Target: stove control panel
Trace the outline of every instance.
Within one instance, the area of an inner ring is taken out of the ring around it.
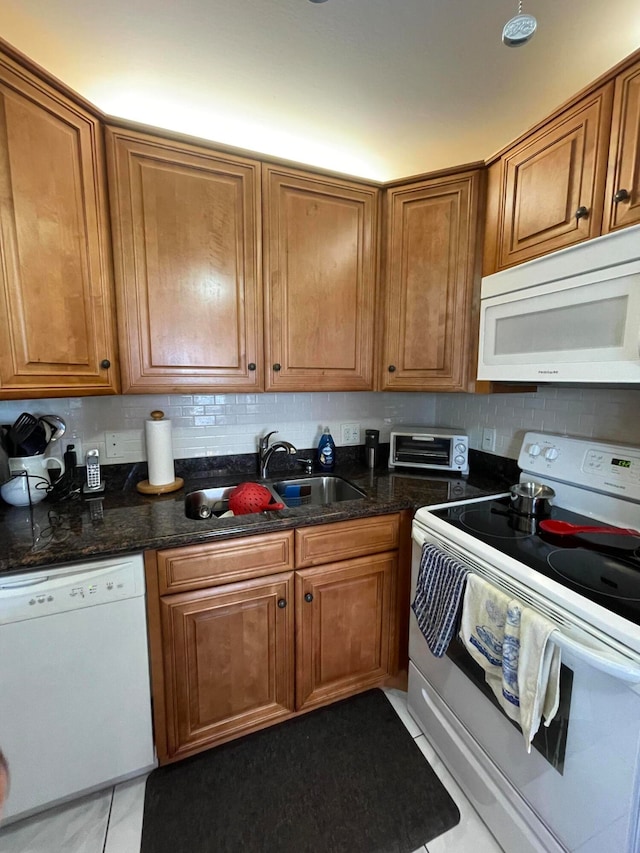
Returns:
[[[525,436],[518,460],[521,470],[543,478],[549,478],[612,495],[618,495],[634,501],[640,501],[640,447],[619,445],[590,439],[580,439],[567,436],[528,432]]]

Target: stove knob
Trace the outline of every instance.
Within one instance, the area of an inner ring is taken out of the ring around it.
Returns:
[[[537,444],[533,443],[535,444],[530,445],[528,451],[530,456],[535,457],[539,456],[541,452],[541,447]]]
[[[553,461],[558,458],[559,453],[558,449],[554,447],[550,447],[545,451],[544,456],[547,461]]]

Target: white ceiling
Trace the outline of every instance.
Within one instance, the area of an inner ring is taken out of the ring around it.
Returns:
[[[322,3],[293,0],[0,0],[0,35],[109,114],[188,133],[259,152],[378,180],[388,180],[486,158],[640,45],[640,4],[635,0],[525,0],[524,9],[538,18],[538,30],[531,43],[513,50],[501,45],[502,25],[517,12],[517,0],[328,0]]]

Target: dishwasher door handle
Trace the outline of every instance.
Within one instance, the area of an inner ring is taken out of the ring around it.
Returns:
[[[49,576],[44,577],[40,576],[31,580],[22,579],[18,581],[0,584],[0,590],[5,590],[16,589],[38,585],[46,582],[49,580]]]

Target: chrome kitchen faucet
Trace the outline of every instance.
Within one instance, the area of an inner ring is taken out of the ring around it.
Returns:
[[[273,454],[278,451],[285,451],[291,455],[296,455],[297,449],[289,442],[282,440],[274,442],[270,447],[269,442],[271,436],[278,433],[278,431],[270,431],[267,435],[260,438],[259,443],[259,460],[260,478],[263,479],[267,478],[268,465]]]

